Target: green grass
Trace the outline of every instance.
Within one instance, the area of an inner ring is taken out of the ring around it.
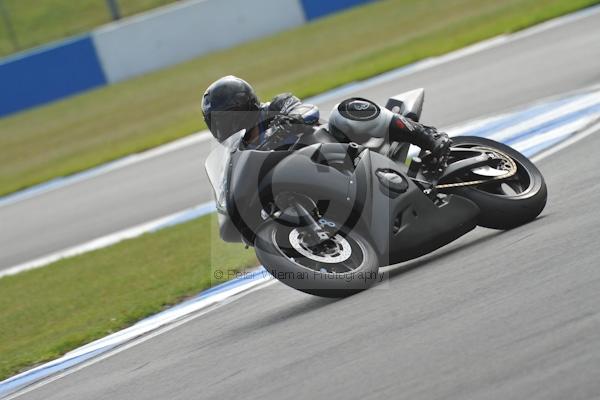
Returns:
[[[1,0],[12,22],[19,47],[16,49],[11,41],[4,21],[0,19],[0,57],[10,54],[16,51],[25,49],[69,36],[86,32],[97,26],[111,21],[111,17],[105,0]],[[122,16],[127,16],[170,3],[176,0],[118,0]]]
[[[217,269],[231,271],[257,265],[253,250],[244,250],[241,245],[224,244],[219,239],[210,215],[191,222],[123,242],[114,246],[57,262],[47,267],[0,279],[0,381],[23,369],[57,357],[72,349],[121,329],[218,282],[212,275]]]
[[[226,74],[237,74],[255,84],[260,95],[266,98],[282,91],[292,91],[301,96],[309,96],[354,80],[359,80],[426,57],[444,53],[501,33],[515,31],[539,22],[599,2],[591,0],[388,0],[357,8],[278,35],[198,58],[174,67],[0,120],[0,194],[8,193],[59,176],[64,176],[119,157],[173,140],[204,128],[199,107],[201,94],[210,82]]]

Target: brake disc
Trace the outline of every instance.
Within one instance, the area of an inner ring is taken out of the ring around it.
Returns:
[[[329,252],[315,253],[315,251],[305,244],[301,234],[298,229],[295,229],[290,232],[289,237],[290,243],[295,250],[303,256],[314,261],[330,264],[335,264],[343,262],[350,258],[352,254],[352,249],[349,243],[345,238],[338,234],[329,239],[335,247],[331,248]]]

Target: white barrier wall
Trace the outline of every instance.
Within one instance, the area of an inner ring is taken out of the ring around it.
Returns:
[[[158,9],[124,21],[111,24],[94,31],[92,35],[100,61],[108,82],[112,83],[191,59],[197,56],[291,28],[305,23],[304,11],[299,0],[195,0]]]

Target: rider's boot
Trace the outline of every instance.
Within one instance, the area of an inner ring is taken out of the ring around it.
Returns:
[[[393,119],[390,128],[390,139],[394,141],[404,142],[408,142],[417,146],[429,153],[423,160],[432,172],[445,168],[448,157],[450,153],[451,140],[446,133],[437,131],[435,128],[426,126],[413,121],[399,115],[396,115]]]
[[[416,135],[418,142],[413,143],[423,149],[431,152],[424,161],[428,163],[432,168],[433,171],[445,168],[447,163],[448,157],[450,153],[450,149],[452,142],[448,135],[443,132],[439,132],[433,128],[428,128],[424,131]]]

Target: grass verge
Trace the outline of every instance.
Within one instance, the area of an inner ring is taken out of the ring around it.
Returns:
[[[0,18],[0,57],[38,45],[69,36],[86,32],[97,26],[111,21],[111,17],[106,0],[46,0],[42,1],[24,0],[1,0],[14,31],[17,48],[9,35],[6,24]],[[128,16],[176,1],[174,0],[118,0],[121,16]]]
[[[540,22],[600,2],[592,0],[389,0],[378,2],[335,15],[278,35],[198,58],[186,63],[0,120],[0,194],[5,194],[59,176],[64,176],[119,157],[173,140],[203,128],[199,107],[201,93],[210,82],[225,74],[235,74],[243,77],[255,84],[260,95],[266,98],[282,91],[292,91],[303,97],[316,94],[351,81],[363,79],[429,56],[439,55],[498,34],[515,31]]]
[[[214,224],[215,216],[206,217],[137,238],[100,250],[57,262],[47,267],[0,279],[0,381],[34,365],[57,357],[77,347],[128,326],[218,282],[213,276],[214,270],[234,271],[257,265],[253,250],[244,250],[241,245],[226,244],[219,240]]]

